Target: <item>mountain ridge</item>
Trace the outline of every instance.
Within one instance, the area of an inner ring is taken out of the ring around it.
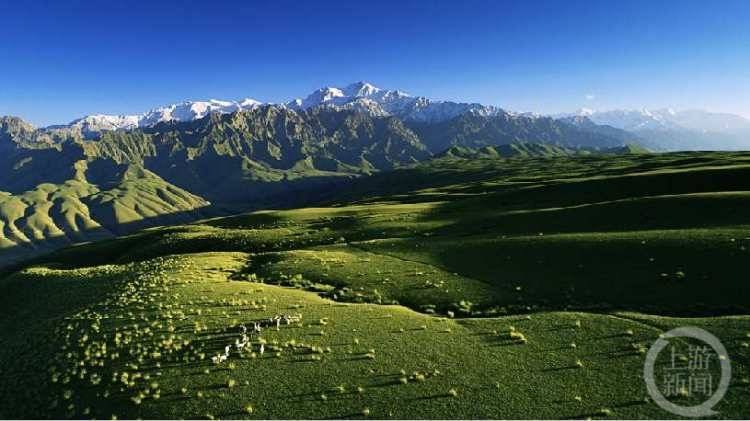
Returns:
[[[265,103],[249,98],[237,101],[210,100],[206,101],[185,101],[156,108],[140,114],[121,115],[93,114],[76,119],[67,124],[46,126],[45,129],[71,129],[80,131],[84,137],[95,138],[104,130],[129,130],[148,127],[164,122],[185,122],[203,118],[212,113],[223,114],[252,109],[262,105],[271,105],[287,107],[297,111],[318,107],[329,107],[367,112],[374,116],[388,116],[393,115],[405,120],[426,121],[442,121],[466,112],[475,112],[481,115],[488,116],[503,112],[502,108],[474,103],[466,103],[450,101],[436,101],[420,96],[414,97],[401,90],[390,90],[378,88],[367,82],[361,81],[347,85],[343,88],[327,87],[317,89],[303,99],[299,98],[283,103]]]
[[[572,113],[545,115],[510,111],[494,105],[445,100],[434,100],[421,96],[413,96],[401,90],[382,89],[366,81],[361,81],[341,87],[328,86],[316,90],[304,97],[278,103],[266,103],[250,98],[233,101],[211,99],[206,101],[185,101],[155,108],[141,114],[123,115],[91,114],[74,120],[67,124],[42,127],[50,133],[57,133],[58,138],[70,132],[87,139],[96,139],[105,131],[128,130],[148,128],[163,123],[196,121],[213,113],[224,114],[249,110],[262,106],[284,107],[298,112],[320,107],[361,112],[377,117],[393,116],[410,123],[440,124],[465,114],[473,114],[488,118],[500,116],[541,119],[550,117],[568,122],[575,117],[586,117],[599,126],[607,126],[632,133],[628,140],[638,139],[644,146],[659,150],[700,149],[737,149],[750,147],[750,119],[727,113],[713,113],[694,109],[679,111],[670,108],[654,109],[598,111],[584,108]],[[611,135],[627,138],[608,129]],[[580,128],[584,126],[572,122]]]

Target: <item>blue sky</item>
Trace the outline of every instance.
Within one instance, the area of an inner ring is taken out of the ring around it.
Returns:
[[[396,88],[432,98],[472,101],[498,105],[512,110],[551,113],[581,108],[699,108],[750,115],[750,1],[642,1],[638,0],[544,1],[310,1],[288,0],[262,1],[126,1],[95,2],[62,0],[54,2],[3,1],[0,31],[0,115],[17,115],[39,125],[62,123],[90,113],[135,113],[186,99],[237,99],[249,96],[262,101],[284,101],[321,87],[365,80],[385,88]]]

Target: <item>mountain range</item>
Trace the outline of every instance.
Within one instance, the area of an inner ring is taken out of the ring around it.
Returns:
[[[672,109],[647,110],[618,110],[596,111],[584,108],[572,113],[547,116],[531,113],[517,113],[491,105],[446,101],[435,101],[422,96],[413,96],[401,90],[381,89],[368,82],[357,82],[341,88],[335,87],[320,88],[303,98],[299,98],[280,104],[264,103],[251,98],[234,101],[213,100],[203,101],[187,101],[156,108],[140,114],[130,115],[113,115],[97,114],[85,116],[64,125],[50,126],[47,130],[71,130],[88,139],[97,138],[103,131],[126,130],[151,127],[162,122],[186,122],[203,118],[212,113],[224,114],[249,110],[265,105],[270,105],[300,111],[320,107],[363,112],[375,117],[394,116],[406,122],[431,124],[444,122],[468,113],[481,117],[507,116],[534,119],[552,118],[565,120],[587,130],[591,128],[592,124],[627,131],[631,141],[654,150],[745,149],[750,147],[750,120],[737,115],[694,110],[676,111]]]
[[[472,103],[460,103],[448,101],[433,101],[424,97],[414,97],[402,91],[380,89],[367,82],[357,82],[343,88],[327,87],[316,90],[303,99],[298,98],[283,104],[263,103],[248,97],[239,101],[225,101],[212,99],[208,101],[188,101],[156,108],[142,114],[128,115],[112,115],[100,114],[90,115],[77,119],[66,125],[51,126],[46,129],[73,129],[79,131],[87,138],[97,137],[104,130],[128,130],[153,126],[162,122],[180,122],[191,121],[202,118],[212,113],[224,114],[245,110],[251,110],[262,105],[272,105],[300,111],[316,107],[327,107],[365,112],[373,116],[395,116],[404,120],[427,122],[442,121],[450,119],[467,112],[472,112],[482,116],[498,115],[505,112],[498,107]]]
[[[517,156],[556,157],[588,153],[642,153],[644,146],[653,149],[669,149],[652,136],[696,132],[689,114],[676,113],[668,119],[660,114],[641,114],[642,124],[629,114],[584,112],[555,117],[511,112],[489,105],[432,100],[359,82],[340,88],[327,87],[283,104],[267,104],[255,100],[188,102],[162,107],[137,115],[89,115],[65,125],[36,128],[17,117],[0,117],[0,264],[72,243],[122,235],[135,229],[260,208],[299,205],[320,199],[320,195],[346,188],[348,180],[413,164],[433,158],[500,159]],[[702,120],[712,128],[699,133],[732,133],[746,129],[742,120],[710,116]],[[649,121],[670,121],[663,127]]]
[[[636,110],[620,110],[596,111],[589,109],[580,109],[575,113],[559,115],[556,118],[565,118],[578,117],[585,118],[598,125],[604,125],[624,130],[637,135],[642,145],[659,150],[730,150],[750,148],[750,120],[740,116],[726,113],[714,113],[696,109],[680,111],[669,109],[650,110],[646,109]]]

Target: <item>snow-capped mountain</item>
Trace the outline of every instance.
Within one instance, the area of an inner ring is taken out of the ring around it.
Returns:
[[[262,103],[251,98],[247,98],[238,102],[232,101],[211,100],[207,101],[186,102],[171,105],[155,109],[144,114],[139,122],[139,126],[150,126],[165,121],[190,121],[202,118],[211,113],[229,113],[241,110],[255,108]]]
[[[187,101],[157,108],[141,114],[133,115],[108,115],[102,114],[90,115],[73,121],[67,125],[61,126],[54,126],[50,128],[61,128],[66,127],[80,130],[84,136],[94,136],[104,130],[114,130],[123,129],[128,130],[136,128],[152,126],[160,122],[173,121],[190,121],[202,118],[211,113],[230,113],[235,111],[252,109],[263,104],[249,97],[240,101],[222,101],[218,100],[200,101]]]
[[[333,107],[339,109],[349,109],[364,112],[374,116],[386,116],[393,115],[405,120],[430,123],[447,120],[468,112],[483,116],[490,116],[505,113],[501,108],[474,103],[463,103],[448,101],[436,101],[420,96],[412,96],[402,91],[382,89],[367,82],[357,82],[341,88],[335,87],[327,87],[316,90],[304,98],[295,99],[284,104],[275,104],[295,110],[305,110],[316,107]],[[239,101],[210,100],[206,101],[187,101],[157,108],[141,114],[129,115],[114,115],[98,114],[86,116],[61,126],[50,126],[50,128],[68,128],[79,129],[86,137],[94,137],[103,130],[131,129],[152,126],[160,122],[171,121],[190,121],[204,117],[211,113],[230,113],[235,111],[252,109],[265,104],[250,98]],[[532,117],[537,115],[508,113],[510,115]]]
[[[381,89],[367,82],[358,82],[349,85],[343,88],[333,87],[327,87],[319,89],[311,93],[304,99],[296,99],[285,104],[291,108],[300,109],[306,109],[318,106],[342,106],[356,102],[360,102],[371,105],[376,104],[387,110],[400,103],[410,102],[414,98],[404,92],[396,90],[387,90]]]
[[[291,109],[307,109],[320,106],[332,107],[344,109],[354,109],[368,112],[373,115],[394,115],[404,120],[426,122],[432,122],[448,120],[466,112],[472,112],[485,116],[495,115],[503,112],[501,108],[473,103],[460,103],[449,101],[434,101],[424,97],[415,97],[399,90],[388,90],[379,88],[367,82],[358,82],[342,88],[334,87],[326,87],[317,90],[303,99],[296,99],[286,104]]]

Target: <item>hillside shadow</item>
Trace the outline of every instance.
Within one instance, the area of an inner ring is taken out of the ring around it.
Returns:
[[[660,173],[644,176],[627,176],[571,182],[553,182],[521,189],[504,188],[473,198],[448,202],[436,208],[429,218],[451,220],[451,224],[439,230],[438,233],[480,233],[490,231],[506,234],[566,233],[655,229],[707,228],[750,224],[750,218],[745,211],[750,204],[750,195],[742,193],[750,190],[750,167],[744,168],[708,169],[685,173]],[[689,206],[690,212],[683,211]]]
[[[80,160],[85,158],[82,148],[78,145],[71,143],[64,143],[59,150],[55,148],[43,149],[23,149],[4,156],[0,156],[0,164],[4,167],[0,174],[0,190],[9,192],[13,194],[19,194],[35,189],[43,183],[61,184],[68,180],[74,179],[76,174],[75,163]]]

